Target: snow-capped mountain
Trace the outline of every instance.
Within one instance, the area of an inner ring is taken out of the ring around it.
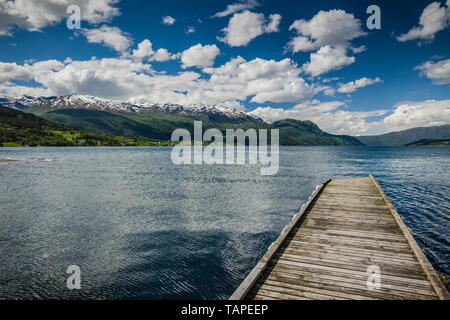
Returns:
[[[138,113],[150,110],[166,113],[175,113],[187,115],[198,115],[205,114],[219,116],[223,116],[230,119],[237,120],[245,120],[255,122],[263,122],[263,120],[239,110],[216,105],[190,105],[186,106],[175,104],[134,104],[127,102],[111,100],[85,95],[68,95],[66,96],[38,97],[25,96],[19,97],[0,96],[0,105],[16,109],[21,110],[31,107],[46,107],[62,109],[86,109],[107,111],[114,112],[134,112]]]
[[[189,115],[193,115],[207,114],[211,115],[224,116],[231,119],[236,119],[247,120],[255,122],[264,122],[261,118],[254,116],[242,111],[235,109],[227,108],[222,106],[216,105],[192,105],[184,106],[176,104],[154,104],[152,105],[144,106],[145,108],[149,108],[159,112],[170,113],[176,113]]]
[[[27,96],[17,97],[0,96],[0,104],[15,109],[22,110],[31,107],[46,107],[57,108],[80,109],[92,109],[108,111],[136,112],[140,111],[141,107],[130,103],[104,99],[96,97],[84,95],[68,95],[66,96],[36,97]]]

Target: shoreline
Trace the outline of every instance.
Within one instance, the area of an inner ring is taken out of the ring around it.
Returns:
[[[146,148],[162,148],[173,147],[176,145],[151,145],[145,146],[139,145],[117,146],[113,145],[91,146],[84,146],[80,145],[74,146],[68,146],[64,145],[58,146],[24,146],[20,145],[14,146],[0,146],[0,150],[3,148],[106,148],[110,147],[123,148],[139,147]],[[359,147],[382,148],[423,148],[450,147],[450,145],[420,145],[414,146],[415,145],[408,146],[410,145],[390,146],[379,146],[357,145],[279,145],[279,147]]]

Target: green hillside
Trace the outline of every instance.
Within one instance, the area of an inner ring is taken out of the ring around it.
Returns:
[[[445,125],[441,126],[423,127],[416,128],[375,136],[361,136],[355,137],[364,144],[371,146],[402,146],[412,144],[421,140],[446,140],[450,139],[450,125]]]
[[[32,114],[0,106],[0,146],[139,146],[162,145],[170,145],[171,143],[164,141],[151,140],[147,139],[116,136],[112,136],[100,133],[89,132],[84,130],[78,130],[63,124],[52,122]]]
[[[217,128],[221,130],[243,128],[268,129],[275,128],[280,130],[280,145],[304,145],[308,146],[321,145],[362,145],[358,140],[349,136],[336,136],[324,132],[312,122],[289,119],[275,122],[271,125],[243,119],[232,120],[223,116],[206,114],[192,115],[160,112],[153,110],[138,113],[124,112],[112,112],[83,109],[59,109],[40,107],[26,109],[25,111],[55,122],[63,124],[82,130],[86,130],[105,134],[152,139],[170,140],[172,132],[179,127],[193,131],[193,124],[195,120],[202,121],[204,130],[211,128]]]
[[[417,141],[413,143],[407,144],[407,146],[450,146],[450,139],[439,140],[429,139],[422,139],[424,140]]]
[[[280,130],[280,145],[304,145],[308,146],[321,145],[361,145],[361,143],[355,138],[348,136],[342,136],[332,135],[322,131],[317,125],[310,121],[302,121],[291,119],[289,119],[278,121],[273,123],[271,127]]]

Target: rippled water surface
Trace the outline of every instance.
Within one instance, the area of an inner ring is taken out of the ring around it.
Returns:
[[[277,176],[261,177],[259,168],[251,166],[176,166],[170,161],[170,148],[0,148],[0,159],[19,160],[0,163],[0,298],[191,299],[213,299],[228,298],[313,191],[316,185],[329,178],[341,178],[374,174],[434,266],[450,279],[450,201],[449,148],[289,147],[282,147],[280,157],[280,170]],[[66,290],[67,267],[73,264],[81,266],[82,290]]]

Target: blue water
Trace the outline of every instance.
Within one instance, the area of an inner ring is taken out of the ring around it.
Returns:
[[[0,298],[189,299],[226,299],[241,282],[318,184],[329,178],[341,178],[373,174],[394,204],[435,268],[450,278],[450,179],[449,170],[450,148],[301,147],[281,147],[280,170],[277,176],[261,176],[259,168],[252,166],[174,166],[170,159],[170,148],[0,148],[0,159],[12,158],[20,161],[0,164]],[[81,290],[66,289],[67,267],[73,264],[81,267]]]

